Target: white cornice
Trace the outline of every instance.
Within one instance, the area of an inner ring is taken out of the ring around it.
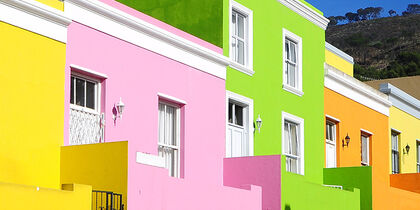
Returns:
[[[0,21],[2,21],[10,24],[48,37],[64,43],[67,41],[67,27],[71,22],[71,20],[65,16],[63,12],[45,5],[34,0],[0,0]]]
[[[317,12],[300,1],[298,0],[277,0],[281,3],[290,9],[294,11],[303,17],[310,21],[324,30],[326,30],[327,26],[328,26],[329,20],[322,15]]]
[[[325,87],[346,97],[361,104],[379,112],[389,117],[389,109],[392,104],[388,99],[386,95],[380,92],[358,80],[342,72],[327,64],[325,64]]]
[[[226,68],[230,63],[229,58],[199,45],[182,37],[171,33],[147,22],[101,2],[96,0],[65,0],[65,12],[69,17],[78,22],[138,46],[170,58],[221,78],[226,79]]]
[[[341,50],[332,45],[327,42],[325,42],[325,48],[332,53],[333,53],[338,56],[350,63],[353,64],[354,64],[354,58],[351,56],[347,54]]]
[[[419,119],[420,119],[420,100],[419,100],[415,98],[398,88],[389,83],[384,83],[380,85],[380,91],[388,95],[389,95],[389,100],[394,104],[392,105],[415,117]]]

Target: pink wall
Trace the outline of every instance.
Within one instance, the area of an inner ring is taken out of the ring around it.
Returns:
[[[103,101],[101,111],[106,114],[105,142],[120,141],[128,140],[128,209],[180,209],[185,210],[192,209],[235,209],[254,210],[261,205],[261,192],[259,187],[253,187],[249,190],[237,189],[223,186],[223,161],[225,150],[225,81],[221,79],[180,63],[77,23],[72,23],[68,29],[65,98],[65,144],[68,145],[69,100],[71,64],[87,68],[107,75],[108,79],[103,82]],[[157,155],[158,125],[158,93],[163,93],[183,100],[187,103],[182,109],[184,119],[183,124],[183,142],[181,148],[183,170],[182,179],[169,177],[167,170],[135,163],[136,151]],[[122,119],[117,119],[115,123],[112,118],[114,104],[118,102],[120,97],[126,105]]]
[[[257,156],[251,157],[229,158],[224,158],[224,184],[227,186],[238,187],[247,189],[250,184],[262,187],[262,207],[258,209],[269,210],[281,210],[281,155],[274,155],[272,156]]]

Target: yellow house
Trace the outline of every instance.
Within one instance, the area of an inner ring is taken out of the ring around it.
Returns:
[[[32,0],[0,0],[0,99],[0,108],[2,112],[2,120],[0,120],[0,189],[2,209],[89,209],[91,201],[91,187],[89,186],[60,183],[60,150],[63,143],[64,97],[64,71],[66,55],[67,27],[72,21],[63,14],[63,3],[57,0],[40,0],[40,2]]]
[[[353,72],[354,58],[340,50],[334,46],[326,42],[325,45],[325,62],[329,65],[353,77]]]
[[[390,143],[391,147],[389,152],[391,164],[390,169],[391,173],[420,173],[420,107],[420,76],[416,76],[414,77],[407,77],[384,80],[365,82],[373,87],[377,88],[388,95],[389,99],[393,105],[390,110],[390,116],[389,120],[390,128]]]

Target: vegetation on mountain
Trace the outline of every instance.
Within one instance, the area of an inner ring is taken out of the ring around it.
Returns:
[[[379,18],[374,11],[382,11],[382,8],[370,9],[359,9],[357,13],[347,14],[344,20],[343,17],[335,18],[340,23],[346,21],[349,23],[338,25],[333,23],[328,28],[326,32],[326,41],[354,57],[355,63],[354,75],[359,79],[364,80],[382,79],[406,76],[420,75],[420,5],[411,3],[403,13],[404,15],[400,16],[394,11],[388,11],[389,17]]]

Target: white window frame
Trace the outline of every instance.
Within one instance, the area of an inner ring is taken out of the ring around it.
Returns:
[[[420,144],[420,139],[417,139],[416,142],[417,158],[417,173],[420,173],[420,148],[419,150]]]
[[[251,76],[254,74],[253,67],[253,11],[233,0],[230,0],[229,3],[229,56],[231,60],[230,67]],[[235,61],[233,57],[234,53],[232,47],[233,38],[232,37],[234,34],[232,24],[232,11],[234,10],[246,17],[245,22],[245,26],[244,30],[245,36],[245,47],[244,51],[245,66]]]
[[[361,129],[360,137],[361,147],[361,159],[362,157],[362,149],[363,151],[362,144],[363,146],[362,141],[362,136],[366,137],[367,139],[367,161],[366,163],[361,161],[361,165],[364,166],[369,166],[370,164],[370,144],[371,138],[373,134],[370,132],[363,129]]]
[[[299,152],[300,154],[298,164],[299,164],[298,169],[298,174],[303,175],[304,175],[304,167],[305,163],[304,158],[304,119],[301,118],[283,111],[282,114],[282,154],[285,156],[289,155],[286,153],[285,146],[285,138],[284,127],[285,121],[288,121],[296,124],[299,126],[298,129]]]
[[[302,87],[302,80],[303,75],[302,70],[302,38],[284,28],[283,29],[283,45],[282,51],[283,57],[283,64],[282,62],[283,70],[283,89],[296,95],[301,96],[304,94]],[[286,55],[285,51],[286,47],[286,41],[287,39],[292,41],[296,43],[297,47],[297,60],[296,64],[297,66],[296,70],[297,74],[296,82],[298,87],[294,87],[287,84],[287,74],[286,76],[287,69],[287,65],[285,65],[286,61]]]
[[[254,154],[254,138],[253,118],[254,114],[253,109],[254,111],[253,99],[252,99],[230,91],[226,91],[226,134],[228,133],[228,128],[229,124],[228,120],[229,118],[228,114],[229,114],[228,108],[229,110],[229,102],[230,100],[235,101],[235,102],[244,106],[244,113],[247,113],[248,116],[242,120],[246,121],[248,133],[248,148],[249,146],[248,156],[253,156]],[[225,142],[226,146],[225,153],[225,157],[227,157],[228,152],[227,152],[230,147],[229,143],[228,142],[228,136],[226,135],[226,138]]]
[[[330,168],[334,168],[337,167],[337,126],[338,122],[332,119],[327,117],[326,119],[325,126],[327,126],[327,124],[332,124],[333,128],[333,132],[334,132],[332,136],[333,136],[334,148],[334,153],[335,157],[334,162],[334,166]],[[326,134],[325,144],[325,148],[327,145],[327,141],[333,141],[329,139],[328,139]],[[327,128],[326,131],[327,133]],[[326,147],[325,149],[327,149]]]
[[[391,129],[391,146],[390,144],[391,152],[391,173],[393,174],[397,174],[401,173],[401,169],[400,160],[401,156],[400,155],[400,150],[401,132],[400,132],[395,129]],[[398,153],[398,158],[397,162],[398,166],[396,173],[394,173],[393,164],[393,153],[394,151]],[[395,134],[397,138],[397,150],[394,150],[392,147],[392,139]]]
[[[101,81],[97,79],[93,78],[77,72],[72,71],[70,77],[70,84],[72,81],[71,79],[72,77],[95,83],[95,97],[94,95],[95,101],[95,108],[93,109],[86,107],[73,104],[69,101],[70,107],[71,108],[77,110],[83,111],[89,113],[96,114],[100,114],[101,106]],[[86,104],[86,84],[85,87],[85,100],[84,98]],[[76,84],[74,84],[74,88],[76,88]],[[73,100],[76,100],[75,96]],[[70,90],[71,92],[71,88],[69,88]]]
[[[158,105],[163,104],[163,105],[172,107],[176,109],[176,114],[175,119],[176,117],[176,123],[175,127],[176,131],[176,135],[174,137],[176,138],[177,146],[169,145],[162,143],[159,142],[159,107],[158,110],[158,139],[157,144],[158,142],[158,149],[159,151],[159,147],[165,147],[175,149],[178,151],[177,166],[173,166],[177,168],[176,173],[173,177],[179,178],[180,176],[181,162],[180,164],[181,158],[180,160],[181,154],[181,149],[180,151],[181,145],[180,146],[181,141],[180,137],[181,127],[181,121],[180,117],[181,117],[180,109],[181,109],[179,105],[165,101],[165,98],[159,98],[159,100]],[[171,171],[168,170],[169,176],[171,176]],[[166,161],[165,159],[164,162]]]

